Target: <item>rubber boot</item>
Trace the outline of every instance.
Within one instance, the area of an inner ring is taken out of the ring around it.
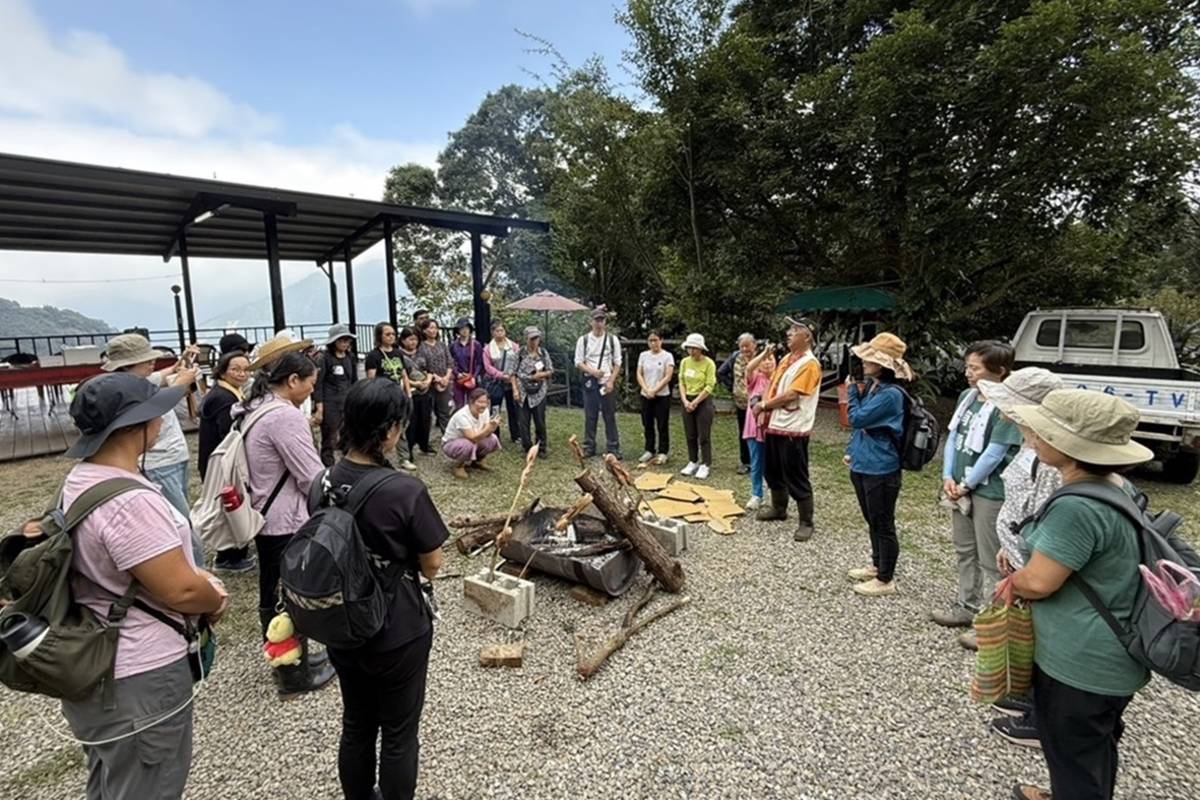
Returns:
[[[301,639],[303,651],[300,663],[293,666],[278,667],[272,670],[280,700],[290,700],[304,693],[315,691],[328,684],[336,674],[332,666],[326,661],[318,663],[310,659],[307,640]]]
[[[811,496],[803,500],[797,501],[798,513],[798,525],[794,537],[794,541],[803,542],[810,540],[814,532],[813,518],[814,512],[814,501]]]
[[[788,493],[784,490],[770,489],[770,501],[769,505],[765,504],[760,507],[756,515],[756,520],[761,521],[778,521],[787,519]]]

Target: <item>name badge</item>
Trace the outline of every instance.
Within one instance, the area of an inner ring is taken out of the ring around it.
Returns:
[[[536,361],[535,364],[535,371],[544,371],[544,361]]]
[[[335,366],[333,370],[333,374],[337,376],[342,376],[345,374],[345,370],[343,366],[339,364]]]
[[[697,374],[694,369],[689,368],[685,372],[685,377],[689,378],[694,378]]]

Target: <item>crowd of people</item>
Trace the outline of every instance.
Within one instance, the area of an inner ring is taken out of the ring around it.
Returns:
[[[1118,397],[1063,388],[1060,379],[1040,368],[1013,370],[1013,350],[1007,343],[986,340],[969,346],[963,356],[968,387],[958,398],[943,453],[941,499],[948,510],[959,580],[953,603],[930,613],[935,624],[962,629],[997,595],[1031,602],[1037,646],[1033,693],[997,702],[996,732],[1013,741],[1043,748],[1052,787],[1015,786],[1015,798],[1112,798],[1124,708],[1149,674],[1128,656],[1070,576],[1085,579],[1119,619],[1129,619],[1138,579],[1138,552],[1131,524],[1109,507],[1084,497],[1065,498],[1034,522],[1029,521],[1057,487],[1090,480],[1136,492],[1120,473],[1152,456],[1131,439],[1139,415]],[[266,518],[253,548],[217,553],[214,572],[258,571],[258,607],[264,640],[279,599],[280,556],[309,514],[309,492],[317,480],[350,488],[373,470],[400,468],[356,516],[367,550],[432,580],[448,531],[424,484],[411,473],[418,455],[437,453],[430,441],[435,424],[441,429],[441,451],[455,479],[469,480],[502,445],[502,430],[514,445],[548,455],[545,402],[555,368],[537,327],[526,327],[517,343],[497,321],[486,344],[477,341],[471,320],[459,319],[449,345],[426,310],[405,328],[379,323],[361,378],[353,332],[335,324],[320,350],[285,333],[254,347],[238,334],[225,335],[200,412],[198,469],[203,479],[213,452],[235,427],[244,439],[250,479],[248,502]],[[193,685],[186,644],[160,617],[178,622],[198,614],[217,622],[230,604],[225,584],[206,565],[188,518],[188,450],[174,407],[198,375],[189,353],[169,370],[153,371],[160,354],[132,333],[110,341],[104,375],[81,384],[70,408],[82,436],[67,455],[80,459],[66,479],[66,503],[108,477],[132,477],[143,486],[103,505],[78,528],[74,586],[81,602],[101,613],[136,580],[149,611],[134,607],[120,629],[114,700],[99,688],[83,700],[64,701],[64,714],[88,753],[88,797],[181,797],[191,758],[192,710],[185,706],[133,738],[119,735],[186,704]],[[744,333],[732,355],[718,368],[702,334],[688,334],[678,361],[652,331],[636,366],[646,464],[669,464],[672,385],[677,387],[688,454],[681,474],[705,481],[715,467],[712,444],[717,384],[732,394],[739,444],[738,474],[749,475],[750,507],[761,522],[785,521],[795,503],[795,541],[808,542],[816,532],[809,449],[824,374],[813,349],[819,331],[811,320],[787,318],[786,346],[775,347]],[[412,797],[416,781],[419,727],[432,634],[430,612],[414,579],[393,588],[388,624],[368,646],[354,650],[323,650],[303,641],[298,662],[270,670],[281,698],[317,690],[339,676],[345,708],[337,769],[346,798]],[[852,431],[844,458],[868,534],[870,564],[848,570],[855,594],[876,599],[896,593],[900,546],[896,520],[912,372],[900,337],[885,332],[851,349],[862,369],[847,379],[847,416]],[[606,452],[622,456],[616,414],[623,351],[600,306],[575,346],[574,363],[583,380],[584,455],[597,455],[597,425],[603,416]],[[967,632],[960,644],[978,647]]]

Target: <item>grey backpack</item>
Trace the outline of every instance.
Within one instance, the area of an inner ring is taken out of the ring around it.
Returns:
[[[1116,618],[1089,584],[1077,573],[1073,573],[1071,579],[1111,629],[1131,658],[1172,682],[1193,691],[1200,691],[1200,622],[1179,620],[1155,598],[1139,575],[1132,615],[1127,625]],[[1175,512],[1165,511],[1153,516],[1147,511],[1144,494],[1136,500],[1118,487],[1097,482],[1084,482],[1063,486],[1048,499],[1034,518],[1040,522],[1056,499],[1067,496],[1085,497],[1105,504],[1119,512],[1131,522],[1137,532],[1139,548],[1139,562],[1152,570],[1159,560],[1167,560],[1184,567],[1200,578],[1200,556],[1176,531],[1182,520]]]
[[[134,479],[116,478],[100,482],[83,492],[64,512],[61,506],[61,493],[40,521],[41,534],[30,537],[19,530],[0,538],[0,653],[0,682],[13,690],[69,699],[81,698],[107,677],[106,690],[111,687],[120,625],[134,601],[138,586],[136,580],[111,606],[105,620],[98,617],[89,608],[76,602],[71,589],[70,573],[74,550],[73,530],[95,509],[126,492],[147,488]]]

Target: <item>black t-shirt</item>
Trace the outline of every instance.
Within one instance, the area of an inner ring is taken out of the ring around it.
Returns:
[[[376,378],[385,377],[398,383],[402,381],[401,375],[405,370],[405,365],[398,348],[386,354],[378,348],[374,348],[367,356],[365,360],[365,369],[369,371],[374,370]]]
[[[419,573],[418,555],[439,549],[448,538],[449,533],[423,482],[401,472],[396,473],[377,488],[358,515],[356,523],[365,544],[372,553],[393,562],[402,560],[406,570],[414,575]],[[384,590],[394,595],[385,628],[363,647],[373,652],[382,652],[396,648],[428,633],[431,623],[420,588],[414,580],[401,577],[394,586],[384,585]],[[354,463],[343,459],[332,468],[330,478],[333,485],[352,485],[376,467]]]

